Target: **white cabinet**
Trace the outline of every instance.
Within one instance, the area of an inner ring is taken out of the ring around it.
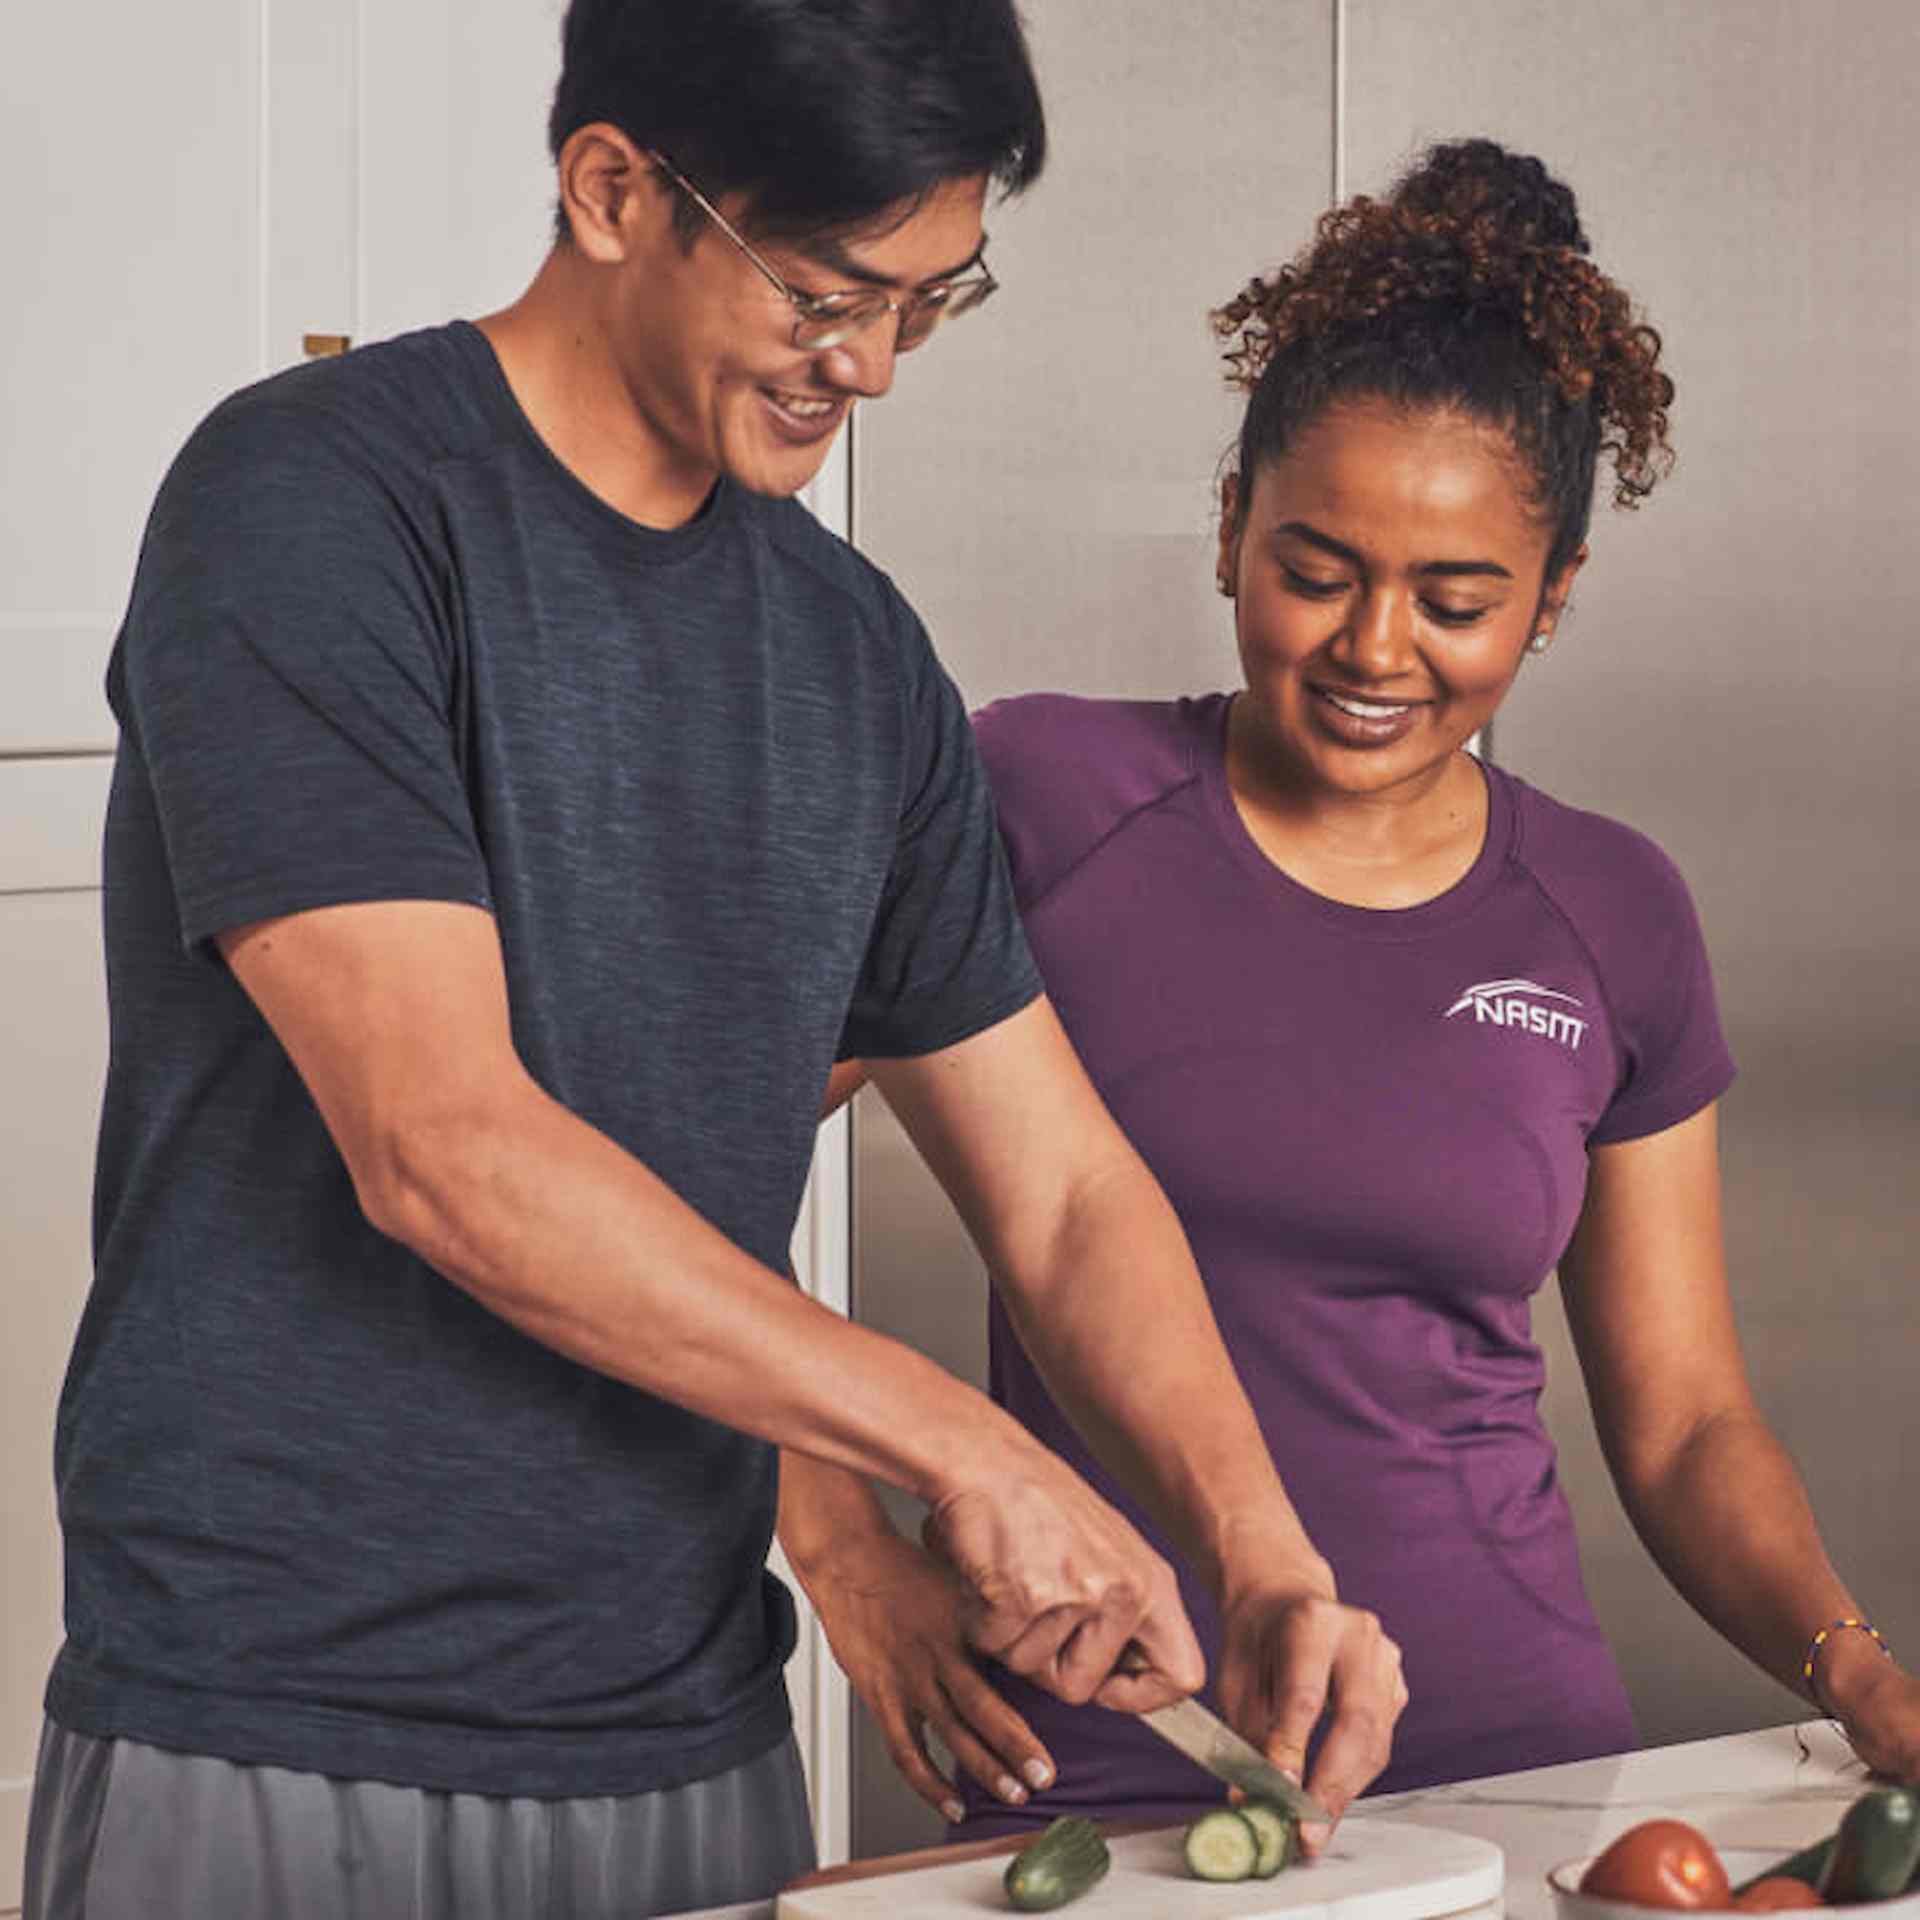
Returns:
[[[89,1211],[92,1135],[105,1058],[104,983],[99,948],[97,893],[76,890],[0,896],[0,974],[8,1013],[0,1023],[0,1169],[4,1169],[4,1200],[0,1202],[0,1281],[6,1337],[0,1344],[0,1619],[6,1626],[0,1661],[0,1911],[17,1901],[28,1793],[47,1669],[58,1638],[58,1552],[50,1486],[52,1413],[89,1272]]]

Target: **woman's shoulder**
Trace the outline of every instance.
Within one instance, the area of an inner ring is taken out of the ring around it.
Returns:
[[[997,776],[1002,769],[1014,777],[1058,776],[1078,786],[1091,777],[1117,794],[1148,796],[1195,777],[1199,747],[1207,736],[1204,716],[1218,708],[1221,696],[1163,701],[1099,698],[1056,692],[1038,692],[1000,699],[974,712],[975,737]]]
[[[1641,829],[1613,817],[1554,798],[1508,771],[1490,769],[1490,775],[1504,786],[1514,815],[1513,855],[1531,879],[1578,928],[1590,943],[1611,949],[1641,945],[1650,936],[1697,938],[1697,916],[1690,889],[1678,865],[1657,841]]]
[[[974,728],[1023,898],[1030,900],[1131,817],[1185,790],[1198,780],[1211,744],[1217,741],[1223,696],[1165,701],[1102,699],[1059,693],[1037,693],[997,701],[974,714]]]
[[[1559,879],[1577,887],[1594,883],[1612,888],[1627,880],[1686,889],[1686,884],[1670,855],[1650,834],[1610,815],[1558,800],[1504,768],[1487,768],[1491,776],[1505,787],[1515,822],[1515,853],[1541,879]]]

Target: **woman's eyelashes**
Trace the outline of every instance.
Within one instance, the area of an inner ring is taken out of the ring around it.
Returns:
[[[1355,583],[1346,578],[1326,578],[1303,573],[1283,563],[1282,574],[1287,589],[1298,597],[1318,603],[1329,602],[1351,591]],[[1467,606],[1437,602],[1423,598],[1420,603],[1422,614],[1440,627],[1454,630],[1468,628],[1486,618],[1495,608],[1490,604]]]
[[[1302,597],[1316,601],[1330,600],[1347,591],[1351,583],[1344,579],[1325,579],[1304,574],[1291,567],[1283,564],[1282,573],[1288,588]]]

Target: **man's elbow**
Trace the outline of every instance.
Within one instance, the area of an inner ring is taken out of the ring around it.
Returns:
[[[480,1252],[489,1237],[486,1220],[490,1198],[499,1190],[497,1171],[503,1161],[499,1116],[486,1106],[464,1102],[417,1108],[369,1127],[344,1155],[357,1200],[369,1224],[451,1278],[466,1280],[485,1264]]]

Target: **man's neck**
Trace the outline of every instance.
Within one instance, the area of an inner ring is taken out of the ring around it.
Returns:
[[[719,475],[709,468],[677,458],[640,413],[609,349],[591,296],[590,271],[563,246],[556,246],[525,293],[513,304],[476,322],[492,347],[515,399],[548,450],[588,489],[621,514],[645,526],[666,531],[685,524],[701,511]]]

